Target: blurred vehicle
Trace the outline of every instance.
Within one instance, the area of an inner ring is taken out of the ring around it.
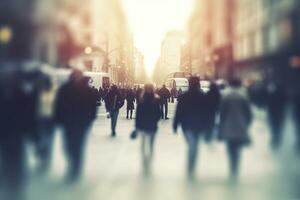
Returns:
[[[187,78],[187,79],[192,76],[191,73],[185,72],[172,72],[174,73],[170,73],[167,77],[166,79],[177,78]]]
[[[219,79],[215,81],[216,84],[220,90],[221,90],[225,89],[227,85],[227,81],[223,79]]]
[[[187,78],[169,78],[171,79],[167,79],[165,83],[166,87],[170,92],[172,88],[176,88],[177,91],[181,88],[182,91],[184,92],[188,90],[188,85],[189,87],[188,80]]]
[[[207,80],[201,80],[200,83],[201,90],[205,93],[207,93],[210,89],[211,82]]]
[[[108,73],[96,72],[84,72],[84,74],[85,76],[90,78],[89,83],[89,84],[91,87],[100,88],[100,87],[105,88],[110,86],[110,77]],[[72,72],[72,70],[68,69],[56,69],[55,75],[55,78],[54,78],[58,85],[60,86],[66,82],[69,78]]]

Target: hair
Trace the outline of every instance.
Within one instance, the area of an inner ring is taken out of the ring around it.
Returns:
[[[199,77],[195,76],[193,76],[189,78],[189,90],[201,89],[200,88],[200,81]]]
[[[229,85],[232,87],[238,87],[242,86],[242,82],[240,78],[236,77],[232,78],[229,80]]]
[[[153,84],[148,83],[146,84],[145,84],[144,88],[144,92],[147,93],[154,93],[154,88]]]

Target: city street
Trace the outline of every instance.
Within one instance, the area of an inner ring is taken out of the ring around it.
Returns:
[[[103,199],[110,200],[114,199],[133,200],[164,200],[168,199],[179,200],[209,199],[228,200],[233,199],[246,200],[250,199],[263,200],[288,200],[299,199],[300,193],[298,188],[300,177],[300,158],[297,157],[293,148],[294,132],[291,120],[287,120],[283,148],[277,153],[272,152],[269,147],[269,134],[264,112],[255,109],[255,120],[251,127],[252,145],[244,150],[241,168],[241,174],[238,182],[234,184],[229,181],[227,159],[224,145],[218,141],[208,145],[201,141],[197,173],[197,180],[193,183],[187,182],[185,175],[186,155],[187,151],[185,142],[181,133],[174,135],[171,130],[172,119],[161,122],[155,146],[155,156],[152,176],[146,179],[142,177],[140,157],[140,137],[135,142],[128,138],[133,129],[134,121],[127,120],[123,108],[120,115],[116,138],[110,138],[110,125],[102,106],[98,113],[98,117],[93,126],[87,142],[84,174],[82,179],[77,185],[69,186],[64,185],[64,176],[66,164],[59,131],[56,135],[53,159],[53,166],[48,177],[41,177],[36,174],[32,166],[27,185],[28,199],[32,200],[45,199],[96,200]],[[29,165],[34,166],[33,150],[29,145],[28,152],[30,158]],[[170,117],[174,116],[175,104],[170,104]]]

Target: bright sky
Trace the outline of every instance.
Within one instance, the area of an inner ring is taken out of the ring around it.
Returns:
[[[135,46],[144,54],[145,58],[146,71],[149,76],[152,75],[153,70],[155,66],[158,57],[159,59],[161,42],[168,31],[173,30],[185,30],[187,20],[191,12],[192,8],[192,4],[193,0],[123,0],[124,7],[129,19],[129,23],[134,34]]]

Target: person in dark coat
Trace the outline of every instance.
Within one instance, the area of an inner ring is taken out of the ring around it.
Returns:
[[[99,87],[99,93],[98,91],[99,94],[100,102],[104,101],[104,95],[105,97],[104,89],[101,87]]]
[[[0,76],[0,145],[0,156],[1,160],[0,165],[1,182],[4,190],[4,199],[21,199],[22,195],[23,187],[26,181],[25,150],[25,141],[32,138],[36,133],[36,117],[37,91],[33,82],[25,78],[23,73],[19,72],[13,72],[10,74],[6,74],[4,78]]]
[[[215,83],[211,83],[210,88],[206,95],[206,101],[205,106],[207,107],[207,111],[206,115],[207,119],[207,129],[205,134],[206,134],[205,138],[207,142],[210,142],[213,136],[213,133],[215,125],[216,116],[219,108],[220,100],[221,97],[220,94],[218,87]]]
[[[248,132],[252,118],[252,114],[250,104],[250,100],[247,93],[245,88],[243,88],[240,80],[236,78],[232,78],[229,83],[229,88],[225,90],[221,100],[220,111],[220,122],[219,139],[226,141],[230,167],[230,172],[231,178],[236,178],[238,174],[241,148],[245,145],[250,144],[250,138]]]
[[[173,129],[176,134],[178,126],[182,127],[184,135],[188,145],[188,176],[191,180],[194,178],[195,169],[196,165],[198,149],[198,145],[200,136],[205,132],[206,117],[205,115],[207,111],[204,105],[206,96],[201,92],[200,87],[200,81],[198,77],[191,77],[189,80],[189,90],[185,93],[180,96],[178,100],[175,117],[173,124]]]
[[[161,104],[161,118],[163,119],[167,119],[165,120],[169,119],[168,116],[168,100],[169,100],[171,95],[169,91],[164,84],[161,89],[160,89],[158,93],[160,97],[161,102],[160,106]]]
[[[116,129],[117,121],[119,113],[119,109],[124,105],[124,100],[117,86],[115,85],[113,85],[107,95],[105,99],[105,105],[106,109],[109,113],[111,120],[111,129],[112,131],[111,136],[114,137],[116,136]]]
[[[273,150],[277,150],[281,145],[282,141],[282,133],[284,118],[285,113],[286,109],[286,98],[284,88],[279,84],[272,83],[268,85],[267,91],[266,110],[267,108],[268,119],[270,127],[271,135],[271,146]]]
[[[81,173],[83,152],[86,138],[88,130],[96,116],[96,109],[97,97],[96,97],[93,89],[89,87],[88,83],[88,79],[84,77],[82,72],[78,70],[74,70],[68,82],[60,88],[57,96],[56,109],[55,113],[57,122],[63,127],[64,131],[64,136],[66,152],[69,158],[69,162],[68,181],[73,182],[79,178]]]
[[[171,103],[174,103],[174,99],[175,99],[177,95],[177,91],[176,87],[173,87],[171,90]]]
[[[128,89],[126,94],[127,108],[127,113],[126,118],[129,119],[129,116],[131,120],[132,118],[133,111],[134,109],[135,95],[132,89]]]
[[[139,102],[141,95],[143,91],[142,87],[141,89],[140,87],[139,85],[136,91],[136,101],[138,105],[139,103]]]
[[[183,92],[181,88],[180,87],[177,93],[177,98],[183,94]]]
[[[146,84],[144,91],[140,98],[140,103],[137,107],[136,120],[136,130],[141,134],[142,140],[142,144],[141,148],[144,173],[147,175],[150,171],[150,167],[153,156],[153,149],[155,137],[157,130],[158,126],[157,125],[161,115],[160,108],[159,96],[154,93],[154,88],[152,84]]]

